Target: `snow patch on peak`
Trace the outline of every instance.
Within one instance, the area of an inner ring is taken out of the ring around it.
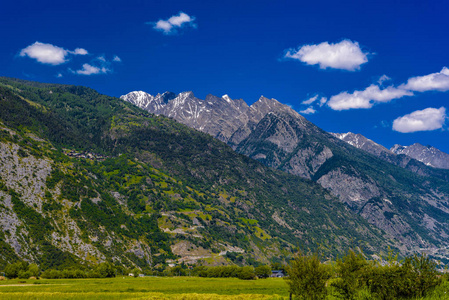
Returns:
[[[230,103],[231,101],[232,103],[232,99],[226,94],[221,97],[221,98]]]

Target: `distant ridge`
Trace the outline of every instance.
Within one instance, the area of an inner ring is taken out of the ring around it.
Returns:
[[[416,143],[409,146],[402,146],[397,144],[393,146],[390,150],[397,154],[404,154],[415,159],[420,161],[429,166],[437,168],[445,169],[449,169],[449,154],[446,153],[432,146],[424,146],[418,143]]]
[[[444,190],[449,190],[449,171],[432,168],[406,155],[398,155],[378,144],[360,135],[350,133],[341,135],[328,133],[319,128],[292,109],[276,100],[263,97],[249,107],[241,100],[232,100],[227,97],[207,96],[205,100],[196,99],[192,94],[181,93],[175,98],[169,101],[160,109],[149,109],[150,112],[167,115],[187,125],[207,133],[227,143],[237,152],[259,161],[266,165],[316,182],[336,196],[351,209],[372,224],[388,233],[408,249],[434,249],[434,254],[444,252],[443,245],[449,245],[449,198]],[[120,97],[126,101],[133,93]],[[240,109],[234,109],[237,102]]]

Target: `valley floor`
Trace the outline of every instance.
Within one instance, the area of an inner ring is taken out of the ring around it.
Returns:
[[[237,300],[250,299],[255,300],[264,299],[288,299],[288,286],[282,278],[246,281],[233,278],[165,277],[153,277],[135,278],[118,276],[117,278],[97,279],[60,279],[20,280],[20,279],[0,281],[0,299],[7,299],[174,299],[228,299]]]
[[[57,279],[23,280],[17,279],[0,281],[0,299],[105,299],[156,299],[179,300],[244,300],[248,299],[255,300],[266,300],[270,299],[281,300],[289,299],[288,288],[286,283],[283,279],[275,278],[248,281],[232,278],[169,277],[153,277],[135,278],[118,276],[117,278],[95,279]],[[449,299],[449,282],[445,281],[436,290],[426,297],[414,300],[437,300]],[[326,300],[338,300],[330,290]],[[367,294],[361,295],[366,299],[375,299]]]

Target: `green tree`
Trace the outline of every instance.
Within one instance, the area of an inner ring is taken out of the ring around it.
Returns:
[[[244,266],[239,270],[238,275],[237,275],[239,279],[247,280],[251,280],[256,278],[255,276],[255,272],[254,267],[250,266]]]
[[[19,270],[18,277],[20,279],[28,279],[32,276],[31,272],[23,270],[21,270],[20,272]]]
[[[394,258],[390,256],[386,265],[377,264],[372,270],[369,275],[368,287],[371,293],[381,300],[389,300],[405,298],[405,299],[412,298],[423,297],[429,291],[441,283],[441,279],[438,277],[438,273],[435,262],[425,256],[420,256],[416,254],[412,257],[406,257],[403,261],[398,261],[396,255]]]
[[[415,280],[415,284],[418,292],[417,296],[421,297],[437,286],[443,282],[437,270],[437,265],[435,262],[425,255],[421,255],[415,254],[411,260],[414,272],[416,275]]]
[[[28,266],[26,262],[18,262],[16,263],[7,265],[5,268],[5,273],[6,277],[11,278],[15,278],[19,277],[19,273],[22,272],[22,273],[27,271],[27,266]]]
[[[30,264],[28,267],[28,273],[29,271],[31,275],[30,278],[31,276],[38,277],[39,275],[39,268],[37,264]]]
[[[138,277],[140,273],[140,269],[136,268],[135,268],[131,270],[131,274],[132,273],[134,277]]]
[[[271,267],[267,265],[262,265],[255,268],[255,275],[259,278],[266,278],[270,277],[271,273]]]
[[[299,252],[287,268],[288,276],[286,278],[290,293],[297,296],[299,299],[312,300],[325,299],[327,292],[325,285],[327,280],[330,278],[331,274],[330,266],[322,264],[317,254],[311,255],[305,255]]]
[[[101,263],[97,266],[95,271],[98,273],[101,278],[104,278],[115,277],[115,269],[112,264],[108,262],[103,262],[105,263]]]
[[[372,266],[370,265],[361,253],[356,253],[351,249],[346,256],[342,259],[337,259],[337,273],[339,278],[331,284],[336,290],[338,292],[339,296],[345,299],[356,299],[358,291],[366,287],[367,278]]]
[[[178,265],[170,269],[170,272],[172,276],[184,276],[186,275],[186,271],[183,269],[181,265]]]

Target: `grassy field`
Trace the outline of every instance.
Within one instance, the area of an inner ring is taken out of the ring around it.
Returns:
[[[187,277],[147,277],[143,278],[119,277],[110,279],[90,279],[18,280],[20,279],[0,281],[0,299],[133,299],[156,299],[185,300],[202,299],[227,300],[244,300],[289,299],[287,283],[282,279],[270,279],[245,281],[233,278],[209,278]],[[449,282],[446,281],[431,294],[424,298],[419,298],[415,300],[434,300],[449,299]],[[373,299],[368,294],[360,293],[360,299]],[[338,300],[336,296],[328,295],[327,300]]]
[[[288,299],[288,290],[287,285],[283,279],[270,279],[246,281],[233,278],[225,278],[167,277],[149,277],[141,278],[119,277],[110,279],[61,279],[49,280],[45,279],[35,280],[12,280],[0,281],[0,299],[187,299],[243,299],[260,300],[258,299]]]

